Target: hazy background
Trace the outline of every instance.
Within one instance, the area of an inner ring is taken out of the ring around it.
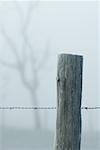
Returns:
[[[80,54],[84,56],[83,81],[83,89],[82,106],[96,106],[100,105],[99,96],[99,52],[99,5],[97,1],[38,1],[0,1],[0,106],[56,106],[56,80],[57,58],[57,54],[60,52]],[[56,110],[0,110],[0,150],[53,150],[56,121]],[[100,150],[100,114],[99,110],[82,110],[82,150]]]

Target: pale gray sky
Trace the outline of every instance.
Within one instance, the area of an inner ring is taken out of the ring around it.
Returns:
[[[39,5],[35,9],[33,13],[29,28],[28,36],[34,48],[36,59],[39,55],[39,61],[41,60],[44,50],[46,44],[49,39],[50,45],[50,56],[44,68],[39,73],[40,85],[37,93],[38,97],[38,105],[52,106],[56,106],[56,79],[57,59],[57,55],[59,52],[81,54],[84,58],[83,81],[83,91],[82,106],[96,106],[100,105],[99,94],[99,5],[97,1],[59,1],[40,1]],[[1,73],[0,77],[3,83],[2,84],[6,85],[3,91],[7,96],[5,102],[3,100],[4,105],[31,105],[30,96],[26,90],[21,83],[20,76],[16,71],[5,68],[0,65],[1,69]],[[22,40],[19,33],[20,33],[21,22],[20,13],[14,1],[0,1],[0,26],[5,28],[7,32],[14,41],[19,52],[21,57]],[[32,128],[32,113],[28,111],[23,113],[22,111],[19,116],[19,112],[9,113],[6,114],[6,121],[7,125],[16,127],[16,120],[15,115],[18,117],[21,123],[17,125],[18,126],[23,128],[23,122],[24,124],[24,128]],[[99,123],[95,126],[96,122],[100,119],[99,113],[96,111],[92,113],[88,112],[82,112],[82,116],[85,118],[83,122],[83,130],[89,130],[91,125],[91,130],[98,130],[100,125]],[[13,56],[9,46],[5,42],[0,34],[0,57],[7,61],[15,62],[15,58]],[[50,112],[46,113],[42,111],[41,115],[42,124],[45,128],[45,118],[47,118],[47,128],[54,130],[55,124],[56,111]],[[29,3],[28,1],[22,1],[18,3],[23,14],[23,21],[25,21],[25,17],[27,14],[27,10]],[[26,123],[26,120],[21,118],[26,118],[26,113],[29,120]],[[0,94],[2,98],[2,91]],[[3,82],[2,77],[5,81]],[[2,100],[0,103],[2,104]]]

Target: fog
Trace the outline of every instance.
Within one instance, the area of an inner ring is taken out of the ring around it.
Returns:
[[[24,1],[0,1],[0,106],[32,106],[55,107],[57,102],[56,93],[56,83],[57,61],[57,56],[59,52],[78,54],[83,55],[84,60],[83,69],[83,83],[82,102],[82,106],[100,106],[99,95],[99,32],[99,7],[98,2],[94,1]],[[52,110],[0,110],[0,150],[53,150],[54,144],[56,124],[56,109]],[[100,114],[99,110],[82,110],[82,139],[81,150],[100,150]]]

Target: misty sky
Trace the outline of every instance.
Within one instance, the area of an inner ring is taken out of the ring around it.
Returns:
[[[96,106],[100,105],[99,96],[99,37],[98,33],[99,29],[99,13],[98,2],[94,1],[87,2],[85,1],[48,1],[41,1],[37,4],[32,13],[31,19],[27,33],[33,48],[35,57],[37,61],[37,65],[41,60],[45,52],[46,44],[49,43],[49,47],[48,60],[44,61],[45,65],[39,72],[39,86],[37,91],[38,103],[39,106],[56,106],[56,80],[57,60],[57,56],[59,52],[69,53],[73,53],[83,55],[84,59],[83,76],[83,89],[82,106]],[[24,57],[23,56],[22,49],[22,45],[23,41],[20,35],[21,27],[24,24],[28,9],[32,1],[24,1],[18,2],[18,7],[16,2],[8,1],[0,1],[0,56],[4,61],[12,63],[16,63],[16,59],[11,50],[9,44],[8,45],[2,35],[2,30],[5,30],[7,33],[13,40],[18,51],[20,58]],[[0,95],[0,105],[23,106],[28,106],[32,105],[30,99],[30,95],[23,85],[22,85],[19,72],[13,69],[0,65],[0,86],[1,90]],[[21,123],[17,125],[18,126],[23,128],[23,123],[25,128],[32,128],[33,123],[32,120],[32,112],[28,111],[22,112],[21,113],[17,111],[12,114],[12,112],[6,113],[6,124],[9,126],[16,126],[16,125],[16,120],[15,116],[19,119]],[[99,113],[96,111],[90,112],[82,111],[82,115],[84,119],[83,124],[83,132],[85,129],[98,130],[99,128],[99,123],[98,123]],[[40,115],[43,127],[46,127],[50,129],[54,130],[55,126],[56,111],[49,111],[46,114],[44,110]],[[27,114],[28,122],[24,119]],[[98,124],[95,126],[95,122]]]

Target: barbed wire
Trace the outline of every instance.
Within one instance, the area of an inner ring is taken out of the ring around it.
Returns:
[[[26,110],[36,110],[41,109],[39,110],[44,109],[44,110],[47,109],[56,109],[56,107],[48,107],[50,106],[46,107],[34,107],[30,106],[32,107],[20,106],[7,106],[3,107],[0,107],[1,111],[3,109],[8,110],[6,109],[11,110],[17,109],[15,110],[19,109],[17,110],[21,109]]]
[[[95,110],[96,109],[100,110],[100,106],[95,106],[97,107],[92,106],[94,107],[81,107],[81,109],[89,110],[90,109]]]
[[[32,107],[22,106],[0,106],[0,110],[56,110],[57,108],[56,106],[52,107],[54,106],[44,106],[38,107],[34,107],[30,106]],[[100,106],[86,107],[88,106],[82,106],[81,109],[88,110],[100,110]]]

